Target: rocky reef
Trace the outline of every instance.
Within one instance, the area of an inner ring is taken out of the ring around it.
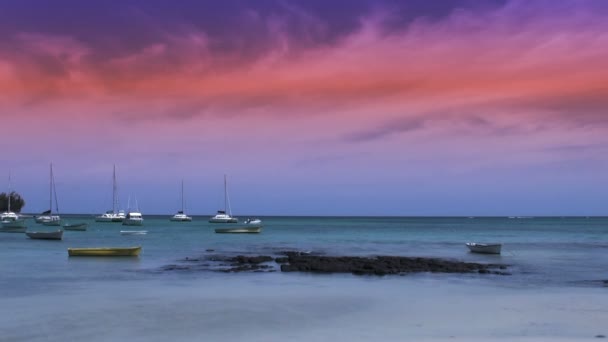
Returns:
[[[238,255],[234,256],[216,255],[208,255],[197,258],[187,258],[180,260],[180,264],[173,264],[162,267],[161,271],[206,271],[233,272],[274,272],[278,270],[282,272],[339,273],[350,273],[356,275],[373,275],[377,276],[392,275],[403,275],[422,272],[441,273],[469,273],[509,275],[506,271],[509,265],[499,264],[484,264],[436,258],[393,256],[331,256],[306,253],[295,251],[279,252],[277,256],[261,255]]]

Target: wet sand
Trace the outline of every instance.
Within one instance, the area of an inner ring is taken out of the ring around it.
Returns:
[[[123,339],[134,341],[451,341],[575,341],[603,340],[596,335],[608,335],[608,294],[603,287],[535,287],[529,288],[501,286],[475,278],[428,275],[384,278],[343,275],[257,274],[232,274],[206,277],[167,277],[153,280],[105,281],[85,286],[54,288],[49,291],[14,297],[0,297],[2,341],[62,341],[84,339],[91,341],[109,341]]]

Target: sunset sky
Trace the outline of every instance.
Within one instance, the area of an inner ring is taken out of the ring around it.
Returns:
[[[608,1],[459,1],[264,0],[254,1],[58,1],[0,0],[0,116],[2,129],[0,171],[4,190],[11,171],[13,188],[26,198],[25,213],[48,209],[48,164],[53,161],[61,213],[98,213],[111,208],[112,164],[116,164],[121,204],[126,205],[128,196],[137,197],[143,214],[169,214],[178,210],[180,181],[184,178],[189,213],[210,215],[222,205],[222,176],[227,173],[234,215],[608,215]]]

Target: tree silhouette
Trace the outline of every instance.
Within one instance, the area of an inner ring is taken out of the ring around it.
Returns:
[[[11,211],[14,212],[19,213],[24,206],[25,206],[25,202],[21,195],[13,191],[10,194],[10,200],[11,198],[10,207]],[[0,212],[4,212],[8,211],[8,195],[5,193],[0,193]]]

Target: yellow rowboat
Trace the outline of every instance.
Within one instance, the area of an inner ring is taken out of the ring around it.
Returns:
[[[136,247],[113,247],[91,248],[68,248],[68,252],[69,256],[138,256],[142,250],[141,245]]]

